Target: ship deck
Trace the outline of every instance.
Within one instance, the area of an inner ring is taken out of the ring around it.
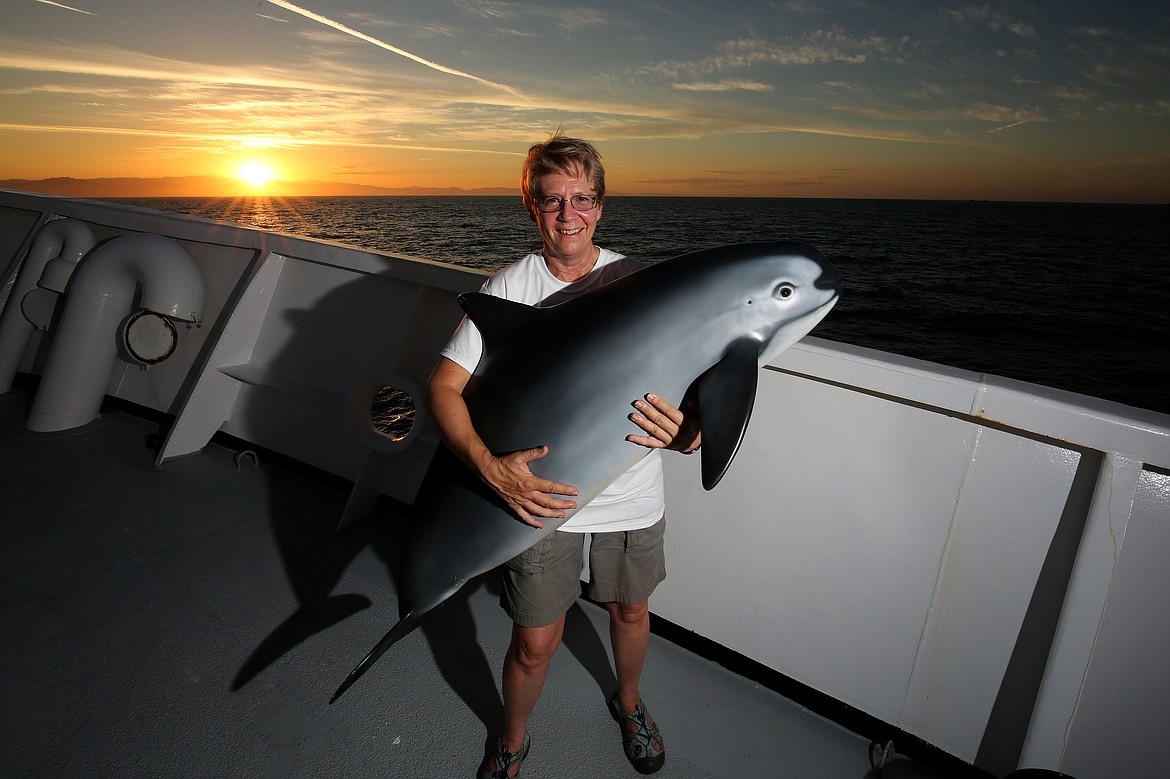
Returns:
[[[342,679],[391,624],[397,612],[393,574],[398,534],[410,510],[387,500],[367,519],[339,533],[335,528],[346,501],[345,488],[260,454],[255,458],[218,439],[200,454],[154,466],[160,423],[120,408],[69,434],[33,434],[23,430],[31,393],[19,388],[0,397],[0,466],[3,470],[2,641],[0,663],[5,699],[0,753],[7,776],[347,776],[472,777],[503,716],[497,681],[510,629],[489,577],[466,589],[421,628],[398,645],[332,707],[327,701]],[[799,777],[803,779],[873,777],[868,739],[657,634],[653,637],[642,692],[666,739],[669,756],[661,777]],[[616,684],[608,661],[604,611],[582,600],[570,612],[566,637],[530,726],[534,742],[524,777],[634,777],[604,703]],[[953,769],[897,757],[879,775],[904,779],[956,776]]]

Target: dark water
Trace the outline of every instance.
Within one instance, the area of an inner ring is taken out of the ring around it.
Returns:
[[[802,239],[823,251],[845,276],[847,288],[835,310],[813,332],[819,337],[876,348],[970,370],[1030,381],[1170,414],[1170,208],[1164,206],[936,201],[610,197],[595,239],[600,245],[652,263],[698,249],[746,241],[777,239]],[[284,199],[139,199],[126,202],[473,267],[495,270],[539,246],[539,235],[516,197],[335,197]]]

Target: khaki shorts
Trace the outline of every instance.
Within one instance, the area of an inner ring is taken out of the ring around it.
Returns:
[[[580,588],[585,534],[556,531],[505,564],[502,569],[503,591],[500,602],[515,624],[525,627],[542,627],[558,620],[582,593]],[[666,575],[663,541],[666,523],[664,518],[654,525],[641,530],[591,534],[589,563],[590,579],[586,592],[589,598],[597,602],[639,603],[646,600]]]

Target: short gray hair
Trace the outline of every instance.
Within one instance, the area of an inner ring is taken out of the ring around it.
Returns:
[[[582,139],[567,137],[559,128],[546,142],[531,145],[521,171],[521,190],[525,206],[534,220],[538,218],[534,199],[540,195],[540,181],[542,176],[557,173],[583,176],[589,179],[598,198],[604,200],[605,188],[605,173],[600,154],[592,144]]]

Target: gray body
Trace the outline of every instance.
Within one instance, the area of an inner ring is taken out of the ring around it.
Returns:
[[[628,434],[642,432],[627,419],[633,401],[652,391],[679,406],[687,396],[699,401],[703,432],[702,473],[705,488],[713,489],[737,451],[753,405],[759,367],[804,336],[828,313],[842,289],[841,277],[820,253],[803,243],[782,242],[742,244],[684,255],[641,270],[567,302],[547,308],[537,308],[478,293],[460,295],[460,303],[483,334],[484,354],[464,393],[475,429],[495,454],[548,445],[548,455],[528,464],[537,475],[578,488],[577,504],[581,508],[650,451],[625,440]],[[524,551],[569,519],[545,519],[541,530],[521,522],[496,495],[449,452],[441,447],[416,500],[416,519],[406,537],[399,581],[400,620],[349,676],[333,696],[334,702],[385,650],[416,627],[423,616],[470,580]]]

